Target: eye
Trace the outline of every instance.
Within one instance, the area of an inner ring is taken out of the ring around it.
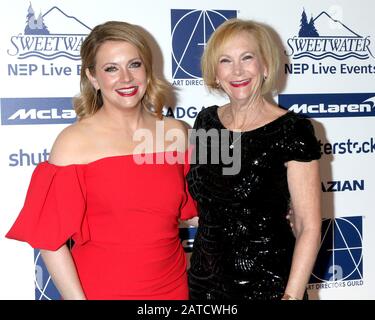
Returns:
[[[231,61],[227,58],[221,58],[219,61],[219,63],[228,63]]]
[[[130,68],[138,68],[142,66],[142,62],[140,61],[134,61],[133,63],[132,61],[129,65]]]
[[[243,60],[247,61],[245,60],[250,60],[254,57],[251,55],[245,55],[243,58]]]
[[[109,66],[105,67],[104,71],[107,72],[114,72],[118,70],[119,69],[115,66]]]

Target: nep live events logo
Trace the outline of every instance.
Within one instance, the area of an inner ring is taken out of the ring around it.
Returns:
[[[305,10],[302,11],[300,23],[300,27],[298,35],[288,39],[287,44],[288,48],[284,53],[294,60],[312,60],[313,62],[285,64],[285,74],[303,74],[307,73],[316,74],[375,74],[375,66],[365,61],[375,58],[371,50],[371,43],[370,36],[363,36],[346,25],[338,19],[336,19],[325,11],[320,12],[314,19],[312,15],[309,22]],[[354,60],[361,62],[357,64],[341,63],[324,64],[323,60],[335,61]]]
[[[51,7],[45,14],[40,13],[37,17],[30,2],[26,17],[26,24],[24,28],[24,32],[10,37],[10,48],[6,51],[10,57],[15,57],[19,60],[28,61],[38,59],[46,61],[50,61],[60,59],[67,59],[71,61],[70,66],[58,64],[53,62],[40,64],[41,63],[9,63],[7,68],[8,72],[8,76],[30,76],[34,75],[51,76],[67,76],[80,74],[80,48],[86,36],[91,30],[87,25],[75,17],[67,14],[56,6]]]

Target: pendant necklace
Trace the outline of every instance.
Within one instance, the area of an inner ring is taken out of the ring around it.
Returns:
[[[230,149],[233,149],[234,148],[234,144],[240,139],[242,138],[242,135],[246,132],[250,132],[248,131],[241,131],[240,135],[235,139],[231,138],[231,135],[229,135],[230,140],[232,140],[232,141],[229,146]],[[250,125],[252,125],[258,117],[259,115],[259,110],[258,113],[255,118],[251,121]],[[232,136],[234,136],[235,131],[232,131]],[[237,133],[239,133],[238,131]]]
[[[229,148],[232,149],[234,148],[234,144],[241,138],[244,132],[245,131],[242,131],[239,136],[230,143]],[[232,135],[229,135],[230,140],[234,139],[230,136]],[[234,136],[234,132],[232,132],[233,137]]]

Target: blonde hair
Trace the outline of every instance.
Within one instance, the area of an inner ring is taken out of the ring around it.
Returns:
[[[147,78],[147,86],[145,94],[142,100],[143,105],[151,111],[155,113],[160,119],[162,116],[162,110],[165,104],[170,86],[166,81],[156,78],[152,68],[152,52],[144,35],[144,31],[139,27],[125,22],[117,21],[108,21],[95,27],[86,38],[83,43],[80,52],[82,62],[80,80],[80,93],[73,101],[75,111],[79,119],[92,115],[98,111],[102,106],[103,102],[100,90],[96,91],[90,82],[85,72],[87,68],[94,76],[97,53],[101,45],[107,41],[125,41],[135,46],[145,67]]]
[[[217,28],[208,41],[201,60],[201,64],[203,79],[207,87],[211,90],[216,90],[222,92],[223,90],[217,86],[216,79],[217,66],[223,45],[227,43],[232,37],[241,33],[246,32],[254,37],[259,51],[261,61],[267,67],[267,78],[264,79],[261,90],[261,95],[264,95],[275,90],[280,61],[280,54],[277,46],[271,35],[270,31],[263,25],[254,21],[237,19],[235,18],[226,21]]]

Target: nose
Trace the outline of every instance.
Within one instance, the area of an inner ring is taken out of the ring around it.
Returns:
[[[243,67],[241,63],[242,62],[234,62],[233,67],[233,73],[236,75],[241,75],[243,71]]]
[[[129,82],[133,80],[133,76],[130,70],[126,68],[122,68],[120,76],[120,81],[123,82]]]

